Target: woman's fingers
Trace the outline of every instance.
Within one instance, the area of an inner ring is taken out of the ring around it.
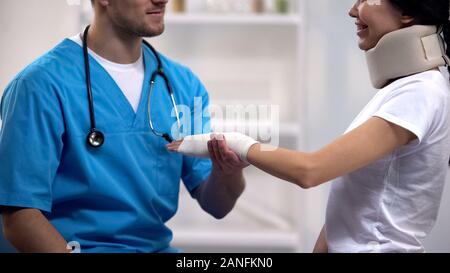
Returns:
[[[177,152],[183,141],[184,140],[178,140],[180,141],[175,141],[167,145],[166,146],[168,150],[173,152]]]

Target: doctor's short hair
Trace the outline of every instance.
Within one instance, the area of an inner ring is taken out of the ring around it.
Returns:
[[[442,33],[446,44],[446,50],[447,56],[450,56],[450,0],[389,0],[393,5],[403,12],[403,15],[410,16],[414,18],[414,24],[427,25],[434,25],[442,29]],[[450,66],[447,67],[450,73]]]

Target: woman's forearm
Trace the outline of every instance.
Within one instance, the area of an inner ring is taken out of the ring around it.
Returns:
[[[267,152],[262,149],[264,147],[258,144],[251,147],[247,156],[249,162],[255,166],[268,173],[301,186],[303,188],[311,188],[366,166],[373,162],[382,158],[391,153],[396,149],[417,138],[412,133],[398,126],[379,118],[372,118],[359,127],[348,133],[316,152],[312,153],[305,153],[278,148]]]
[[[262,144],[256,144],[251,147],[247,155],[249,163],[266,172],[272,175],[295,184],[303,188],[309,188],[312,186],[314,178],[313,173],[314,166],[311,154],[298,152],[280,148],[268,149],[271,151],[264,152]]]
[[[19,252],[30,253],[68,253],[67,244],[66,240],[62,236],[51,224],[39,210],[33,209],[15,209],[13,210],[7,210],[2,212],[3,220],[3,228],[5,237]]]

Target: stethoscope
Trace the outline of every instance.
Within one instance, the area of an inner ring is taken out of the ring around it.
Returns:
[[[177,120],[178,129],[181,129],[181,124],[178,110],[170,82],[167,76],[164,72],[162,63],[158,53],[147,41],[143,40],[143,43],[151,50],[157,61],[157,69],[151,74],[149,92],[147,102],[147,112],[150,128],[153,134],[163,138],[169,143],[173,142],[173,140],[169,133],[159,133],[154,127],[151,115],[151,99],[156,79],[159,76],[163,78],[168,91]],[[92,91],[89,60],[87,39],[90,26],[87,26],[83,35],[83,50],[85,67],[86,81],[86,85],[88,98],[90,117],[90,129],[87,138],[87,144],[93,148],[100,148],[105,143],[105,136],[101,131],[97,129],[95,116],[93,94],[92,96]]]

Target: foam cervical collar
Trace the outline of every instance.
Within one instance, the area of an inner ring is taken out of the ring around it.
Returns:
[[[409,27],[394,31],[383,36],[376,46],[366,52],[366,58],[372,83],[375,88],[380,89],[387,85],[391,81],[403,77],[423,72],[435,68],[446,65],[449,60],[445,53],[444,43],[435,26],[415,25]]]

